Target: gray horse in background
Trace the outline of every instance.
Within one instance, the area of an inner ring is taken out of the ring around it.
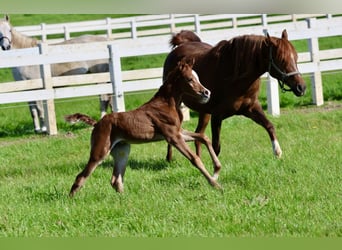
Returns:
[[[102,59],[104,60],[95,60],[74,62],[53,64],[51,66],[51,72],[52,76],[78,75],[78,74],[97,73],[108,72],[109,70],[108,60]],[[4,50],[27,48],[38,46],[39,42],[37,39],[26,36],[17,31],[11,26],[8,15],[5,15],[4,19],[0,21],[0,47]],[[34,127],[36,133],[46,132],[47,129],[44,117],[43,101],[30,101],[29,106],[33,121]],[[37,79],[41,78],[39,65],[33,65],[31,66],[25,66],[12,68],[12,72],[13,76],[16,81],[24,80]],[[85,35],[65,41],[54,45],[83,43],[96,42],[101,42],[109,40],[105,38],[93,35]],[[109,105],[113,112],[113,108],[111,105],[111,94],[100,95],[100,104],[101,118],[105,115]]]

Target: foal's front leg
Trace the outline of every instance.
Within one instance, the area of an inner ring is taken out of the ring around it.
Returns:
[[[199,156],[198,156],[193,152],[191,150],[189,146],[188,146],[183,138],[183,134],[179,133],[178,134],[172,137],[170,143],[175,147],[187,158],[188,158],[195,167],[200,170],[201,174],[202,173],[209,183],[212,186],[220,189],[221,187],[217,182],[217,180],[213,177],[211,177],[211,176],[205,167]]]
[[[195,140],[197,142],[204,144],[207,148],[209,152],[211,158],[214,165],[214,171],[213,178],[217,180],[219,176],[219,173],[221,168],[221,164],[214,150],[210,140],[205,134],[200,133],[196,133],[185,130],[183,130],[182,133],[183,139],[186,141],[191,141]]]

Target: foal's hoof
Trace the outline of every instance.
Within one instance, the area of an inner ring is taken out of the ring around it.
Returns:
[[[222,188],[220,184],[214,179],[210,181],[211,187],[212,185],[215,189],[222,190]]]
[[[124,189],[123,184],[120,184],[116,182],[112,183],[111,182],[111,186],[117,191],[115,192],[122,193],[124,192]]]

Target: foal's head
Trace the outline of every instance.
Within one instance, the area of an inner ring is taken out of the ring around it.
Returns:
[[[194,64],[194,60],[191,60],[183,58],[177,65],[174,70],[170,72],[164,84],[169,85],[174,93],[180,95],[186,95],[194,97],[198,102],[203,104],[208,102],[210,98],[210,91],[206,88],[200,83],[199,78],[196,72],[192,68]]]
[[[11,47],[12,36],[11,31],[11,26],[9,22],[9,18],[7,14],[3,20],[0,20],[0,45],[3,51],[4,50],[9,50]]]
[[[281,87],[283,91],[292,91],[295,95],[300,96],[304,95],[306,88],[305,83],[301,75],[298,70],[297,65],[297,60],[298,58],[297,53],[293,45],[289,42],[288,37],[286,30],[284,30],[280,39],[279,38],[271,37],[267,34],[267,40],[269,44],[269,66],[268,71],[271,75],[279,80]],[[285,83],[290,89],[286,89],[284,86]]]

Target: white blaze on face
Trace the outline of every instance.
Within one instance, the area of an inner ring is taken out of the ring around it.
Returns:
[[[194,70],[192,70],[192,74],[196,79],[199,83],[200,81],[198,75]]]
[[[294,70],[294,71],[298,71],[298,69],[294,54],[295,53],[291,52],[291,55],[290,55],[292,63]]]

